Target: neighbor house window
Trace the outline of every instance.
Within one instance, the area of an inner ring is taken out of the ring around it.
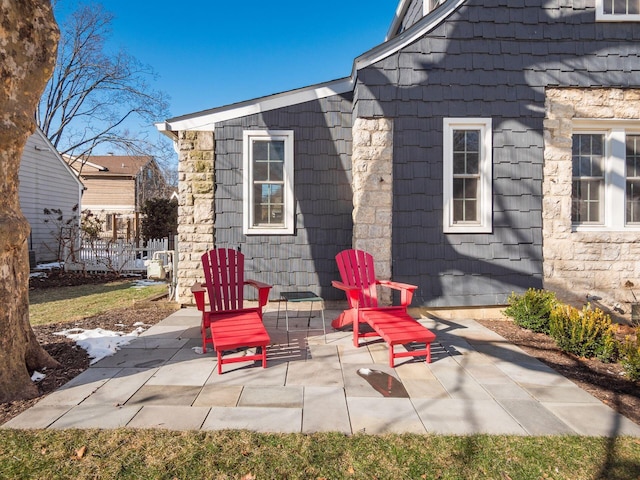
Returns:
[[[443,150],[444,156],[443,187],[444,201],[443,216],[445,233],[487,233],[492,231],[492,132],[491,119],[459,119],[449,118],[444,120],[443,131]]]
[[[245,234],[294,234],[293,165],[293,131],[248,130],[243,133],[243,230]]]
[[[640,0],[596,0],[596,20],[601,21],[640,21]]]
[[[572,137],[572,222],[576,230],[605,229],[613,230],[640,229],[640,129],[632,127],[627,124],[582,121],[575,125]]]

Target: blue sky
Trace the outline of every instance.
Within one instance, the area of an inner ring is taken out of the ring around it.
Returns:
[[[397,6],[398,0],[324,0],[317,2],[285,0],[277,2],[254,1],[232,2],[221,0],[193,0],[185,2],[161,0],[96,0],[115,16],[111,44],[114,48],[123,47],[140,61],[151,66],[160,77],[153,86],[171,96],[171,116],[178,116],[344,77],[350,74],[354,58],[383,42]],[[58,0],[57,12],[60,17],[76,7],[77,0]]]

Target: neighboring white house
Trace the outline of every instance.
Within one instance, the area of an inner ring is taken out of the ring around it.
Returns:
[[[44,214],[45,210],[61,209],[64,220],[73,219],[72,224],[78,227],[81,208],[81,199],[84,186],[41,130],[37,129],[27,140],[21,161],[19,172],[19,195],[21,208],[31,227],[29,240],[30,261],[43,262],[54,261],[59,258],[59,225],[53,221],[57,216]],[[46,219],[50,220],[47,224]]]

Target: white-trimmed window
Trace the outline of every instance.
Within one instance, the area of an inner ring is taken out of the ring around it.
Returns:
[[[620,22],[631,21],[640,21],[640,0],[596,0],[596,21],[603,21]]]
[[[626,122],[580,121],[575,123],[572,136],[572,204],[571,219],[575,230],[640,230],[640,124],[632,125]]]
[[[445,233],[490,233],[492,229],[492,120],[485,118],[445,118],[443,125],[443,183],[443,227]]]
[[[294,180],[293,131],[249,130],[243,132],[243,234],[293,234],[295,225],[294,204]]]

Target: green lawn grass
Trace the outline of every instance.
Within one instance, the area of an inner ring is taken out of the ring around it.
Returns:
[[[30,291],[30,321],[32,325],[39,325],[58,322],[70,322],[100,314],[115,308],[125,308],[131,306],[136,302],[167,292],[167,284],[160,284],[134,288],[134,280],[121,280],[104,284],[38,289]]]
[[[572,479],[637,479],[640,475],[640,442],[635,438],[552,437],[395,435],[373,436],[364,435],[346,436],[335,433],[305,435],[299,434],[261,434],[242,431],[198,432],[176,432],[121,430],[18,431],[4,430],[0,436],[0,478],[23,479],[84,478],[113,479],[135,478],[154,479],[461,479]]]

